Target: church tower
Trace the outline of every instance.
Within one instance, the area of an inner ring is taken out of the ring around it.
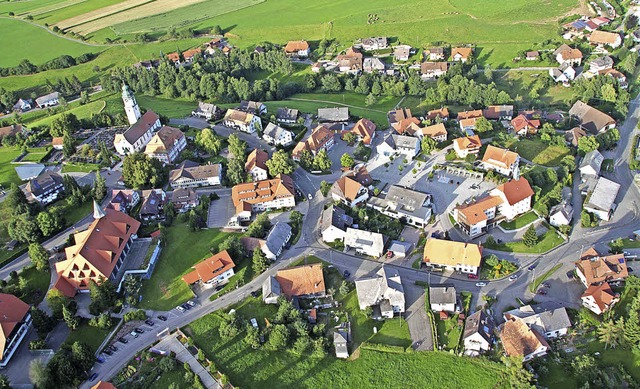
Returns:
[[[133,93],[129,87],[123,82],[122,91],[122,97],[124,104],[125,111],[130,125],[135,124],[141,116],[140,110]]]

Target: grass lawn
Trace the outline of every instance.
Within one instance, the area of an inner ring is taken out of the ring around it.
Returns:
[[[10,163],[21,154],[21,150],[16,147],[0,147],[0,186],[4,189],[8,189],[12,183],[18,184],[18,186],[21,182],[15,170],[15,166]]]
[[[504,221],[500,223],[500,226],[506,230],[513,230],[521,228],[529,224],[538,219],[538,216],[532,211],[531,211],[519,216],[513,220],[508,222]]]
[[[463,328],[457,324],[458,315],[452,315],[448,320],[440,320],[439,314],[434,313],[434,315],[438,337],[438,344],[442,345],[445,350],[455,350],[459,345],[462,334]]]
[[[407,324],[405,320],[401,318],[396,318],[382,322],[382,327],[378,329],[378,332],[369,339],[369,342],[399,346],[406,348],[410,346],[412,342]]]
[[[162,252],[151,279],[143,281],[143,287],[142,291],[143,299],[141,305],[145,309],[169,310],[193,296],[190,288],[180,277],[189,271],[193,265],[211,255],[209,249],[212,247],[216,248],[229,234],[214,229],[191,232],[186,224],[177,224],[167,229],[167,239],[168,243]]]
[[[53,121],[64,113],[72,113],[79,119],[89,119],[94,114],[101,112],[106,106],[105,100],[96,100],[83,105],[79,105],[79,102],[73,102],[74,105],[69,107],[66,111],[50,116],[44,118],[40,120],[34,121],[29,123],[29,127],[46,127],[50,126]],[[74,104],[78,104],[77,106]]]
[[[528,138],[523,138],[511,145],[510,149],[519,153],[524,158],[536,164],[547,166],[558,166],[564,157],[571,154],[570,150],[565,147],[551,145],[547,145],[538,138],[526,139]]]
[[[633,240],[626,238],[624,239],[623,240],[623,248],[640,248],[640,240]]]
[[[100,166],[96,164],[84,163],[64,163],[61,172],[64,173],[78,172],[87,173],[98,170]]]
[[[24,278],[26,281],[26,287],[15,295],[28,304],[37,305],[44,299],[49,286],[51,277],[49,268],[43,271],[36,270],[35,266],[30,266],[19,272],[19,278]],[[18,280],[9,279],[8,285],[18,285]]]
[[[34,148],[29,148],[28,150],[28,154],[21,159],[21,162],[31,162],[38,163],[42,161],[49,153],[49,150],[45,147],[38,147]]]
[[[152,110],[158,114],[166,116],[170,118],[181,118],[190,115],[193,110],[197,107],[197,102],[178,99],[166,99],[149,96],[141,95],[135,97],[140,106],[148,110]]]
[[[535,246],[531,247],[526,246],[522,241],[502,243],[491,247],[493,249],[506,252],[527,253],[543,253],[563,243],[564,239],[558,235],[554,228],[548,230],[545,234],[539,237],[539,241]]]
[[[90,200],[85,202],[79,206],[75,207],[66,206],[66,211],[65,209],[64,215],[66,222],[67,226],[70,226],[81,220],[85,217],[92,213],[93,208],[93,204]]]
[[[66,343],[71,344],[76,341],[79,341],[88,345],[92,352],[96,352],[99,347],[110,332],[112,328],[108,329],[102,329],[95,327],[89,326],[87,319],[83,319],[81,324],[76,331],[71,331],[65,342]]]

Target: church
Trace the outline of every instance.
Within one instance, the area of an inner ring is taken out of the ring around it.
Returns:
[[[114,146],[118,154],[123,155],[142,151],[150,141],[154,134],[161,126],[159,115],[152,111],[148,111],[142,116],[132,90],[125,84],[123,84],[122,91],[122,97],[124,104],[125,110],[130,126],[124,133],[115,135]]]

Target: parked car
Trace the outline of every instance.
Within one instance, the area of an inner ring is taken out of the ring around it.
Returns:
[[[176,309],[180,312],[184,312],[187,310],[181,305],[177,306]]]
[[[313,197],[311,193],[308,194],[308,199],[311,200],[313,199]]]
[[[573,279],[574,277],[574,270],[571,270],[567,272],[566,275],[568,279]]]
[[[216,292],[222,290],[224,287],[224,285],[220,285],[216,287],[215,290]]]
[[[517,280],[519,276],[516,274],[513,275],[509,277],[509,281],[513,281]]]
[[[629,267],[627,267],[628,272],[633,272],[634,271],[633,268]]]
[[[343,273],[344,278],[349,278],[351,275],[351,273],[347,270],[346,269]]]
[[[192,300],[190,300],[186,302],[187,305],[191,307],[195,307],[196,305],[196,303]]]
[[[185,303],[185,304],[180,305],[186,310],[190,310],[191,308],[191,306]]]
[[[532,271],[536,268],[537,264],[534,264],[532,265],[527,268],[528,271]]]
[[[134,330],[135,333],[140,334],[144,333],[145,332],[142,328],[138,327],[137,326]]]
[[[165,316],[161,315],[157,316],[158,319],[162,321],[167,321],[167,318]]]
[[[109,356],[112,356],[113,354],[113,353],[109,348],[105,348],[103,351],[103,353]]]
[[[104,357],[99,355],[99,356],[96,357],[96,361],[99,363],[103,363],[107,360]]]
[[[98,377],[98,373],[94,373],[89,377],[89,381],[96,381],[94,380]]]
[[[257,291],[252,291],[251,294],[252,298],[253,296],[254,298],[259,296],[259,291],[255,290]]]
[[[128,340],[126,338],[122,337],[121,337],[117,340],[120,342],[124,344],[127,344],[128,342]]]
[[[547,288],[551,288],[551,284],[547,282],[545,282],[541,285],[543,285],[543,287]]]
[[[475,284],[478,287],[483,287],[487,285],[487,283],[483,282],[479,282]]]
[[[114,345],[113,344],[109,346],[109,349],[113,352],[117,352],[118,350],[118,348]]]
[[[137,338],[139,335],[137,331],[134,330],[129,334],[135,338]]]
[[[468,279],[478,279],[479,277],[477,275],[473,274],[467,274]]]
[[[536,292],[541,295],[546,295],[547,293],[547,291],[543,289],[540,289]]]
[[[148,320],[145,320],[145,324],[146,324],[152,327],[154,326],[154,322],[150,320],[146,319]]]

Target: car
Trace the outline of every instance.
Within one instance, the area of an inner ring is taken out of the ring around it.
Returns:
[[[156,319],[158,319],[162,321],[167,321],[167,318],[165,316],[161,315],[160,315],[156,317],[158,318]]]
[[[351,275],[351,273],[347,270],[346,269],[343,273],[344,278],[349,278]]]
[[[145,324],[146,324],[152,327],[154,326],[154,322],[150,320],[145,320]]]
[[[633,268],[629,267],[627,267],[628,272],[633,272],[634,271]]]
[[[99,355],[99,356],[96,357],[96,361],[99,363],[102,363],[106,361],[107,360],[103,357]]]
[[[103,353],[109,356],[112,356],[113,355],[113,351],[109,350],[111,349],[105,348],[103,351]]]
[[[196,303],[192,300],[190,300],[186,302],[187,305],[191,307],[195,307],[196,305]]]
[[[109,349],[113,352],[117,352],[118,350],[118,348],[114,345],[113,344],[109,346]]]
[[[137,326],[134,330],[135,333],[140,334],[144,333],[145,332],[142,328],[138,327]]]
[[[534,264],[532,265],[527,268],[528,271],[532,271],[536,268],[537,264]]]
[[[190,310],[191,308],[191,306],[185,303],[185,304],[180,305],[186,310]]]
[[[181,305],[177,306],[176,309],[180,312],[184,312],[187,310]]]
[[[94,373],[89,377],[89,381],[95,381],[98,376],[98,373]]]
[[[122,337],[121,337],[117,340],[120,342],[124,344],[127,344],[128,342],[128,340],[126,338]]]
[[[543,282],[545,283],[542,283],[542,286],[546,288],[551,288],[551,284],[547,282]]]
[[[139,335],[137,331],[134,330],[129,334],[135,338],[137,338]]]
[[[313,199],[313,197],[311,193],[308,194],[308,199],[311,200]]]
[[[510,280],[508,281],[513,281],[517,280],[519,276],[516,274],[513,275],[508,278]]]
[[[467,278],[470,279],[478,279],[479,277],[477,275],[473,274],[467,274]]]
[[[536,292],[541,295],[546,295],[547,293],[547,291],[543,289],[540,289]]]
[[[483,282],[479,282],[475,284],[478,287],[483,287],[487,285],[487,283]]]
[[[566,275],[568,279],[573,279],[574,277],[574,270],[571,270],[567,272]]]
[[[224,287],[224,285],[220,285],[216,287],[215,290],[217,292],[223,289]]]
[[[257,291],[252,291],[251,294],[251,296],[255,298],[259,296],[259,291],[255,290]]]

